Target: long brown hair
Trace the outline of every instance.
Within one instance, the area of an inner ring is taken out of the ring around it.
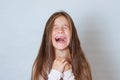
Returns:
[[[88,63],[85,57],[81,47],[80,44],[80,43],[77,33],[75,26],[72,19],[69,14],[63,11],[59,11],[61,12],[55,12],[48,20],[46,24],[43,36],[41,45],[36,59],[35,60],[34,65],[33,63],[32,75],[31,79],[34,80],[48,80],[48,75],[52,67],[53,62],[55,58],[54,48],[53,47],[51,39],[52,29],[54,22],[54,20],[60,16],[65,16],[69,23],[72,31],[72,35],[71,40],[69,46],[70,51],[71,59],[72,70],[75,77],[75,80],[92,80],[90,68]]]

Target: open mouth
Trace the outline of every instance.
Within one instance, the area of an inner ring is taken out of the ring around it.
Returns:
[[[64,43],[66,39],[65,37],[56,37],[55,40],[57,43]]]

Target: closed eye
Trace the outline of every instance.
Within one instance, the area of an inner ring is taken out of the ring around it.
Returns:
[[[59,28],[55,25],[54,24],[53,29],[57,29]]]
[[[68,27],[69,26],[65,25],[63,26],[64,30],[68,29]]]

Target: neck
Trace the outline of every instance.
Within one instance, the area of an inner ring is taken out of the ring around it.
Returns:
[[[64,59],[70,60],[71,56],[70,58],[70,51],[67,47],[67,49],[61,50],[55,49],[55,57],[58,58],[66,58]]]

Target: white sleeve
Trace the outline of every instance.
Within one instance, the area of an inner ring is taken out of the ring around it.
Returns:
[[[56,70],[52,69],[48,75],[48,80],[60,80],[62,78],[63,74],[60,72]]]
[[[67,70],[69,71],[66,71],[62,74],[64,74],[63,79],[66,80],[75,80],[74,77],[73,72],[72,74],[72,70]]]

